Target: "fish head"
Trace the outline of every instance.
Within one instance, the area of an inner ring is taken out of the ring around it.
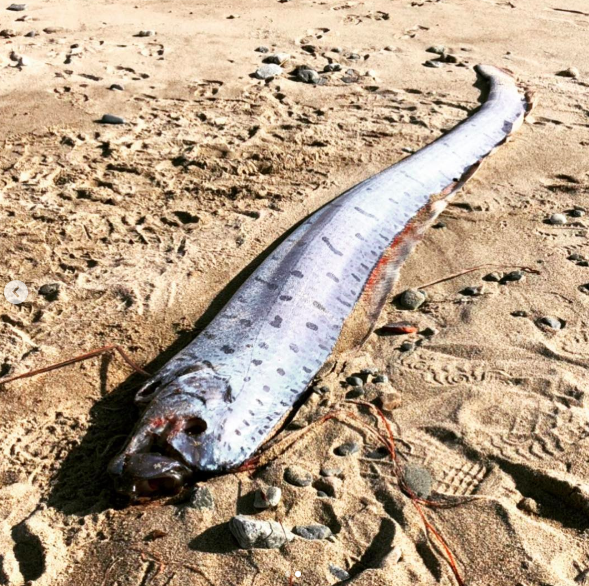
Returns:
[[[109,464],[109,472],[115,482],[116,490],[135,499],[177,494],[200,473],[232,467],[232,462],[223,462],[219,455],[219,436],[215,437],[215,432],[222,428],[222,418],[231,399],[231,387],[228,381],[207,365],[199,365],[172,374],[161,373],[146,383],[137,393],[136,402],[146,408],[125,448]]]

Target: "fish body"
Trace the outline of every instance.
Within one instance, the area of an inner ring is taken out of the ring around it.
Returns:
[[[397,267],[410,249],[402,237],[406,235],[410,245],[417,235],[406,233],[413,219],[425,210],[429,220],[443,210],[444,200],[431,204],[432,196],[452,192],[476,165],[522,123],[527,104],[510,76],[492,66],[478,66],[477,71],[491,83],[488,98],[476,114],[425,148],[359,184],[315,212],[284,240],[249,278],[207,327],[139,390],[136,401],[147,407],[130,441],[109,467],[122,491],[134,494],[173,490],[184,483],[196,470],[215,472],[233,469],[251,457],[306,389],[335,346],[344,323],[396,247],[403,248],[393,263]]]

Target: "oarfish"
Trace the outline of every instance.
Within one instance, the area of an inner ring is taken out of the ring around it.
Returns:
[[[476,66],[477,72],[491,84],[488,99],[473,116],[428,146],[352,188],[311,215],[269,255],[205,329],[143,385],[136,395],[136,403],[147,406],[123,452],[110,463],[109,470],[119,490],[132,496],[150,496],[176,492],[199,471],[218,472],[234,469],[251,457],[301,397],[334,348],[346,320],[362,298],[373,322],[391,289],[399,267],[424,229],[444,208],[448,199],[477,168],[482,159],[498,146],[521,124],[529,105],[510,75],[492,66]]]

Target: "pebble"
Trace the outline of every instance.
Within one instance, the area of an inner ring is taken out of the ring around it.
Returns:
[[[50,284],[45,284],[40,287],[38,291],[39,294],[44,297],[47,301],[52,302],[58,299],[60,290],[60,283],[48,283]]]
[[[290,54],[284,53],[277,53],[267,57],[265,60],[266,63],[271,63],[279,65],[283,65],[285,63],[290,60],[291,56]]]
[[[428,60],[424,62],[424,66],[434,68],[438,68],[442,67],[442,62],[438,60]]]
[[[2,29],[4,30],[0,30],[0,37],[5,38],[10,38],[15,37],[17,36],[17,32],[11,29]]]
[[[124,87],[122,85],[118,84],[110,84],[112,85],[108,88],[111,90],[115,91],[124,91]]]
[[[396,51],[396,47],[394,46],[388,45],[384,47],[384,50],[387,51],[392,52]]]
[[[124,118],[110,114],[104,114],[101,119],[100,122],[104,124],[114,124],[112,125],[120,124],[124,124],[126,123]]]
[[[280,488],[271,486],[269,487],[261,488],[256,491],[254,501],[254,507],[260,509],[266,509],[276,507],[279,503],[282,496],[282,492]]]
[[[295,465],[296,466],[290,466],[285,469],[284,476],[285,481],[292,485],[299,487],[306,487],[311,484],[313,479],[312,474],[303,468]]]
[[[37,32],[35,30],[31,30],[33,31],[30,31],[24,35],[25,37],[30,38],[37,36]]]
[[[557,318],[550,316],[546,316],[539,319],[538,322],[541,325],[549,328],[555,330],[559,330],[563,328],[562,322]]]
[[[22,11],[26,10],[27,6],[26,4],[16,4],[14,3],[9,6],[8,6],[7,10],[14,11]]]
[[[283,73],[283,68],[276,64],[265,64],[258,68],[254,74],[255,77],[262,80],[268,80],[273,78]]]
[[[439,333],[436,329],[429,327],[425,327],[420,333],[422,336],[429,337],[436,335]]]
[[[403,342],[399,348],[400,352],[408,352],[414,350],[415,346],[412,342],[406,341],[407,342]]]
[[[445,47],[441,45],[433,45],[435,46],[431,46],[426,49],[426,52],[442,55],[445,53]]]
[[[408,289],[401,293],[399,297],[399,304],[403,309],[412,310],[418,309],[427,299],[427,294],[423,291],[416,289]]]
[[[343,51],[344,50],[340,47],[334,47],[333,49],[332,47],[332,52],[338,53],[342,53]]]
[[[578,79],[580,75],[579,69],[575,67],[571,67],[567,69],[559,72],[556,74],[562,77],[567,77],[575,79]]]
[[[582,261],[586,259],[581,255],[577,253],[573,253],[568,257],[568,261],[569,260],[576,262]]]
[[[589,294],[589,283],[581,285],[578,288],[579,291],[585,294]]]
[[[323,72],[335,72],[343,70],[341,64],[337,63],[332,63],[325,65]]]
[[[527,512],[534,514],[538,514],[539,510],[538,503],[534,499],[527,497],[529,498],[523,498],[518,504],[518,508]]]
[[[264,54],[269,52],[269,48],[264,46],[260,46],[256,48],[255,51],[260,53],[264,53]]]
[[[582,209],[578,208],[575,208],[568,214],[572,217],[578,218],[584,216],[586,212]]]
[[[332,477],[339,477],[342,475],[343,471],[340,467],[331,467],[323,466],[320,471],[320,475],[327,478]]]
[[[363,386],[364,382],[360,377],[356,376],[349,376],[351,377],[347,377],[346,382],[350,385],[354,387],[359,387]]]
[[[443,56],[444,62],[449,63],[458,63],[459,61],[458,57],[452,54],[447,54]]]
[[[323,491],[319,490],[318,492],[317,490],[317,497],[320,498],[328,498],[329,496],[328,494]]]
[[[314,525],[299,526],[295,526],[292,531],[296,535],[308,540],[319,540],[326,539],[332,536],[332,532],[327,526],[319,524],[312,524]]]
[[[319,83],[320,79],[321,79],[319,75],[315,70],[309,69],[298,69],[296,73],[297,79],[305,83],[315,84]]]
[[[350,60],[358,60],[362,57],[359,54],[355,53],[351,53],[347,55],[347,58]]]
[[[286,543],[294,539],[294,535],[277,522],[273,521],[263,521],[244,515],[238,515],[229,520],[229,528],[242,549],[275,549],[279,548]]]
[[[516,270],[508,273],[503,276],[501,280],[504,282],[516,282],[522,280],[524,277],[524,272],[520,270]]]
[[[483,279],[484,280],[488,282],[500,282],[503,276],[501,273],[496,272],[492,272],[484,276]]]
[[[322,394],[326,394],[330,392],[330,388],[324,384],[317,389],[318,392]]]
[[[372,382],[376,384],[380,384],[387,383],[389,379],[388,378],[387,376],[383,374],[379,374],[373,378]]]
[[[213,495],[209,488],[202,486],[196,486],[193,490],[188,501],[187,506],[197,510],[208,510],[213,509],[215,505]]]
[[[48,27],[42,30],[47,34],[56,34],[61,33],[65,31],[65,27]]]
[[[350,576],[350,575],[346,570],[342,569],[337,566],[330,564],[329,569],[332,575],[337,579],[341,581],[349,580]]]
[[[567,223],[567,219],[565,215],[560,213],[556,213],[551,215],[548,219],[548,223],[552,224],[553,225],[563,225]]]
[[[527,312],[523,310],[516,310],[511,313],[511,315],[514,317],[522,317],[524,318],[528,316]]]
[[[443,229],[447,227],[447,224],[441,220],[434,225],[433,226],[434,229]]]
[[[415,465],[408,465],[404,467],[403,476],[403,480],[411,491],[420,498],[426,499],[431,495],[432,479],[430,472],[426,468]]]
[[[481,295],[482,291],[482,288],[480,287],[473,286],[469,286],[460,291],[461,294],[467,296],[477,296]]]
[[[136,36],[139,37],[148,37],[155,36],[156,32],[153,30],[142,30],[138,32]]]
[[[334,453],[339,456],[345,457],[353,454],[358,452],[360,448],[359,444],[356,442],[350,441],[352,442],[346,442],[335,448]]]
[[[375,375],[379,374],[379,370],[376,368],[365,368],[360,371],[360,375],[365,376],[375,376]]]

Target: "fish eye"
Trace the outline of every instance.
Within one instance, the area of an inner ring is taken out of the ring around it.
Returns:
[[[187,421],[185,426],[184,431],[187,435],[194,437],[199,435],[206,431],[207,427],[207,423],[202,419],[198,417],[192,417]]]

